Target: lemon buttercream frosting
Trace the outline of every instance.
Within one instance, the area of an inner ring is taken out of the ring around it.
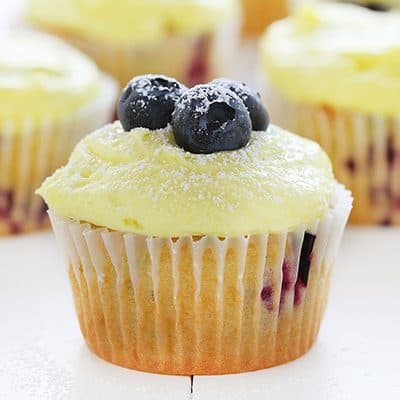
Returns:
[[[30,0],[27,13],[30,20],[36,23],[68,31],[75,34],[104,40],[110,43],[125,45],[148,43],[161,40],[167,35],[174,33],[196,34],[208,32],[215,29],[220,23],[236,14],[238,9],[237,0],[83,0]]]
[[[294,15],[272,25],[262,39],[261,46],[263,65],[271,84],[290,100],[303,103],[331,106],[355,111],[388,115],[398,115],[400,111],[398,96],[400,88],[400,15],[393,13],[379,13],[350,4],[314,4],[298,8]]]
[[[312,221],[326,214],[335,183],[329,159],[317,144],[270,125],[267,131],[252,132],[249,144],[242,149],[208,154],[193,154],[185,151],[176,145],[171,127],[152,131],[141,127],[125,132],[118,121],[87,136],[76,146],[67,165],[57,171],[43,183],[38,192],[45,200],[53,212],[59,215],[115,230],[165,237],[188,235],[205,235],[234,236],[287,230]]]
[[[19,33],[9,33],[0,38],[0,117],[6,120],[11,118],[14,120],[47,116],[51,118],[65,115],[85,105],[98,94],[101,87],[101,75],[95,64],[87,57],[58,39],[42,34],[31,32],[21,32]]]

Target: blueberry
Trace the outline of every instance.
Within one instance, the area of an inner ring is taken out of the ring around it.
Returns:
[[[207,154],[222,151],[235,150],[246,146],[250,139],[251,133],[251,122],[249,114],[242,100],[233,92],[223,87],[211,84],[205,85],[198,85],[187,91],[183,95],[178,101],[172,117],[172,125],[176,142],[179,146],[192,153],[200,153]]]
[[[124,129],[128,131],[134,128],[139,127],[147,128],[152,130],[156,129],[165,128],[171,122],[172,114],[177,101],[187,88],[174,79],[160,75],[143,75],[135,78],[130,81],[124,89],[121,95],[118,106],[118,117]]]
[[[252,129],[255,131],[262,131],[266,130],[268,126],[270,121],[268,113],[266,109],[262,103],[260,95],[258,92],[254,91],[245,84],[224,78],[219,78],[211,82],[219,86],[222,86],[234,92],[241,98],[249,112],[252,123]]]

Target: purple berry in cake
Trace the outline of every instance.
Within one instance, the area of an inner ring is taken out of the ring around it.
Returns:
[[[205,82],[208,74],[208,57],[209,37],[201,38],[196,45],[196,47],[193,58],[188,69],[187,77],[189,86],[191,86]]]
[[[297,278],[297,282],[301,282],[305,286],[307,286],[309,273],[311,262],[312,257],[312,253],[316,237],[315,235],[309,233],[305,233],[302,247],[299,265],[299,269]]]
[[[354,159],[352,158],[351,158],[346,161],[346,168],[348,169],[350,173],[354,173],[356,170],[356,163]]]
[[[282,306],[285,301],[287,294],[293,290],[296,282],[296,278],[295,271],[293,267],[286,258],[283,262],[282,269],[282,283],[281,288],[280,307]]]
[[[295,286],[295,295],[294,304],[299,305],[302,300],[304,289],[307,287],[309,274],[312,258],[312,253],[316,237],[315,235],[309,233],[305,233],[300,257],[298,274],[297,279]]]
[[[270,286],[264,286],[262,290],[260,295],[263,302],[268,311],[273,311],[274,307],[273,302],[273,288]]]
[[[6,219],[10,218],[10,213],[12,208],[14,196],[14,193],[10,190],[0,190],[0,219]]]

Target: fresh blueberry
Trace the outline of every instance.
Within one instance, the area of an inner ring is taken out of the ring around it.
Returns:
[[[249,112],[252,123],[252,129],[255,131],[262,131],[266,130],[270,122],[268,113],[266,109],[262,103],[260,96],[258,92],[254,91],[245,84],[224,78],[219,78],[211,82],[219,86],[222,86],[234,92],[241,98]]]
[[[356,170],[356,162],[354,158],[350,158],[346,160],[345,165],[347,169],[348,169],[350,173],[354,173]]]
[[[390,218],[387,218],[383,219],[380,223],[381,226],[391,226],[392,224],[392,222]]]
[[[156,129],[165,128],[171,121],[173,111],[177,101],[187,88],[174,79],[160,75],[143,75],[135,78],[130,81],[124,89],[121,95],[118,106],[118,117],[124,129],[128,131],[134,128],[139,127],[147,128],[152,130]]]
[[[242,100],[233,92],[223,87],[211,84],[196,86],[184,93],[177,103],[175,110],[172,117],[172,125],[176,143],[181,147],[190,152],[200,154],[200,153],[207,154],[222,151],[235,150],[246,146],[250,139],[251,133],[251,122],[249,114]]]

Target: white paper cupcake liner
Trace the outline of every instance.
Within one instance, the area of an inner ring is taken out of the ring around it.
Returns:
[[[111,362],[130,368],[160,373],[188,375],[229,373],[269,367],[298,357],[309,349],[317,335],[325,306],[330,274],[351,208],[352,196],[339,184],[330,209],[325,217],[307,226],[300,226],[293,231],[222,239],[208,236],[200,237],[159,238],[112,231],[57,216],[49,211],[54,233],[68,260],[68,269],[81,329],[88,345],[97,355]]]
[[[0,235],[30,231],[42,228],[49,225],[45,206],[40,197],[35,195],[34,192],[45,178],[66,162],[75,144],[85,135],[109,122],[114,111],[117,87],[114,81],[105,77],[101,93],[87,106],[61,119],[54,119],[51,115],[39,118],[14,121],[10,120],[0,120]]]
[[[226,72],[225,65],[234,62],[234,56],[239,34],[239,18],[234,18],[227,23],[223,23],[213,32],[196,35],[177,34],[164,37],[161,41],[141,45],[119,46],[109,43],[67,33],[60,30],[53,32],[60,36],[95,60],[100,68],[117,79],[122,87],[134,76],[152,73],[170,76],[190,86],[200,83],[204,83],[215,76]]]
[[[269,109],[274,123],[303,136],[318,142],[331,158],[336,178],[352,191],[355,199],[354,208],[350,220],[355,223],[367,224],[400,225],[400,118],[358,113],[328,107],[297,104],[285,99],[273,89],[269,88],[266,96]]]

